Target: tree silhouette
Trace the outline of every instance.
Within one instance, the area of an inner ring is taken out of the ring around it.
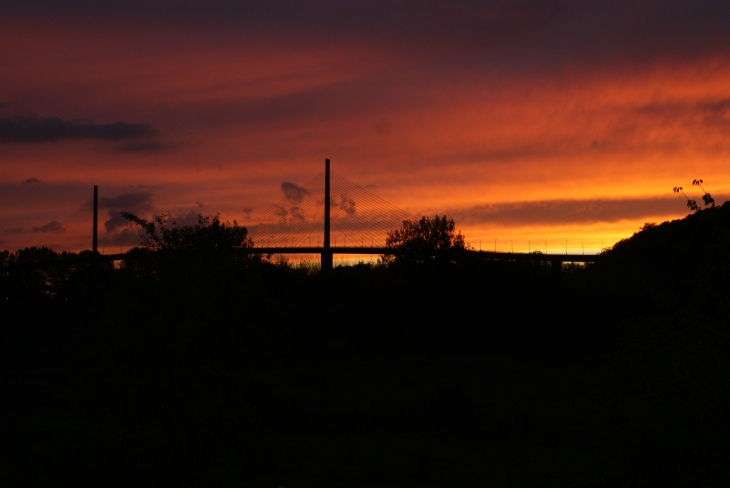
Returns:
[[[437,215],[432,219],[424,215],[419,221],[404,220],[401,228],[387,233],[386,242],[386,248],[399,252],[383,255],[381,259],[385,264],[395,263],[409,263],[418,264],[430,262],[447,263],[454,262],[458,255],[469,248],[461,232],[456,230],[454,220],[444,216],[440,217]]]
[[[673,193],[681,193],[687,200],[687,206],[690,210],[694,211],[698,211],[700,209],[695,200],[691,200],[683,191],[683,187],[679,186],[677,186],[673,188]]]
[[[133,214],[126,212],[122,212],[122,217],[139,225],[145,232],[143,239],[143,244],[146,249],[157,251],[193,251],[204,252],[208,251],[222,252],[253,247],[252,241],[247,238],[247,229],[238,225],[236,221],[231,224],[220,220],[219,213],[211,217],[198,214],[198,224],[191,226],[176,227],[174,220],[172,228],[167,226],[167,216],[163,214],[155,217],[153,222],[149,222]]]
[[[706,191],[702,185],[703,181],[702,179],[695,179],[691,182],[693,186],[699,186],[703,192],[702,199],[705,207],[710,206],[710,208],[715,208],[715,203],[714,198]],[[684,192],[682,186],[677,186],[673,188],[673,193],[681,193],[687,200],[687,207],[691,210],[696,212],[701,209],[695,200],[690,199]]]
[[[124,217],[140,226],[144,231],[142,238],[142,248],[133,249],[124,262],[124,266],[142,273],[166,278],[172,281],[186,279],[195,279],[199,282],[221,280],[223,276],[235,275],[239,271],[261,260],[259,255],[249,252],[253,245],[252,241],[247,237],[247,229],[236,222],[222,222],[218,214],[211,217],[198,215],[198,224],[185,226],[168,225],[167,216],[163,214],[155,217],[153,222],[149,222],[131,213],[123,212]]]
[[[703,181],[702,179],[694,179],[692,184],[701,188],[704,193],[702,197],[706,208],[708,205],[712,208],[716,207],[715,206],[715,202],[711,195],[704,189],[702,185]]]

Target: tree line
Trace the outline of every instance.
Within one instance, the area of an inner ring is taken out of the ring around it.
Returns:
[[[711,482],[727,453],[725,407],[730,401],[730,367],[726,350],[730,343],[730,202],[669,222],[647,225],[611,248],[594,265],[553,267],[550,262],[512,262],[470,252],[452,219],[441,216],[410,221],[388,234],[389,247],[414,249],[414,253],[386,255],[379,263],[336,267],[329,274],[245,252],[249,245],[244,227],[201,215],[196,226],[175,227],[162,216],[150,222],[130,216],[144,231],[147,239],[118,266],[34,247],[3,255],[0,276],[0,364],[14,382],[8,383],[5,434],[2,471],[17,480],[77,472],[100,482],[114,475],[125,485],[170,478],[183,485],[191,479],[218,480],[224,484],[243,478],[258,486],[271,486],[270,473],[295,472],[272,438],[315,446],[323,432],[346,432],[358,440],[377,433],[386,445],[399,436],[424,436],[446,450],[450,434],[478,444],[469,431],[488,439],[499,429],[473,395],[455,379],[431,391],[431,383],[449,363],[461,365],[447,374],[486,382],[469,369],[499,356],[549,358],[550,368],[602,363],[610,380],[580,398],[601,398],[587,410],[576,411],[571,422],[550,417],[563,433],[583,416],[614,449],[595,452],[600,474],[584,485],[629,484],[626,479]],[[398,401],[363,410],[366,400],[347,403],[369,384],[356,376],[364,368],[378,385],[404,389]],[[303,405],[296,381],[312,388],[316,407]],[[530,405],[516,401],[511,407],[532,412]],[[415,371],[412,378],[393,383],[405,371]],[[330,380],[340,369],[353,376]],[[430,406],[420,413],[420,394]],[[552,409],[552,396],[539,407]],[[519,435],[532,439],[528,428]]]

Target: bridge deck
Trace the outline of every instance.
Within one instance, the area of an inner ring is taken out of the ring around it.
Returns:
[[[597,254],[555,254],[533,253],[513,253],[482,251],[471,251],[469,252],[489,259],[512,260],[546,262],[594,262],[601,256]],[[250,249],[250,252],[258,254],[321,254],[328,251],[323,247],[255,247]],[[329,252],[333,254],[356,255],[402,254],[397,251],[383,247],[330,247]],[[121,254],[109,254],[99,256],[104,260],[122,260],[127,258],[126,252]]]
[[[533,253],[513,253],[482,251],[470,251],[470,253],[476,254],[486,258],[519,260],[540,261],[583,262],[595,262],[599,255],[595,254],[555,254]],[[322,247],[260,247],[251,249],[253,252],[263,254],[320,254],[327,251]],[[401,252],[396,251],[383,247],[330,247],[329,251],[334,254],[367,255],[400,254]]]

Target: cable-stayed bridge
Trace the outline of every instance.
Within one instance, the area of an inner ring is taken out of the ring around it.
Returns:
[[[376,196],[364,188],[331,171],[329,159],[325,159],[325,171],[301,186],[288,183],[282,184],[285,197],[254,219],[246,226],[255,251],[268,254],[320,254],[322,269],[332,268],[333,254],[387,254],[386,243],[387,232],[399,228],[404,220],[413,220],[414,216]]]
[[[269,255],[278,254],[320,255],[323,270],[333,268],[333,255],[373,255],[396,254],[400,251],[385,247],[388,232],[400,228],[405,220],[415,221],[416,217],[378,197],[366,189],[331,171],[329,159],[325,159],[324,171],[302,185],[287,182],[282,184],[284,198],[245,223],[252,246],[246,251]],[[141,244],[143,230],[125,220],[121,215],[132,203],[121,197],[100,199],[95,185],[94,196],[63,222],[54,221],[48,224],[47,237],[41,244],[56,249],[76,250],[89,248],[102,259],[115,260],[124,258],[127,251]],[[591,262],[596,260],[596,254],[570,253],[528,253],[498,252],[474,251],[488,257],[498,259],[561,262]],[[53,245],[64,229],[77,229],[75,241],[69,233],[69,241],[66,246]],[[108,217],[99,233],[98,217],[100,211]]]
[[[418,220],[418,218],[378,197],[362,187],[331,171],[329,159],[325,159],[325,170],[302,186],[284,183],[283,188],[285,197],[252,220],[247,227],[256,252],[268,254],[321,254],[323,268],[331,267],[333,254],[367,255],[395,254],[395,250],[386,247],[387,233],[401,227],[404,220]],[[480,251],[482,255],[517,260],[591,262],[595,260],[595,255],[589,254],[506,253]]]

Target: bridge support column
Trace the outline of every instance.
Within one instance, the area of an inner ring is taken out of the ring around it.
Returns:
[[[94,184],[93,191],[93,217],[92,240],[92,252],[97,255],[98,249],[98,186]]]
[[[325,272],[333,269],[333,254],[330,249],[330,160],[326,158],[325,163],[326,167],[325,172],[325,184],[324,207],[324,240],[323,244],[324,250],[321,254],[321,271]]]
[[[333,253],[331,252],[322,252],[321,255],[321,270],[324,271],[331,271],[333,267]]]

